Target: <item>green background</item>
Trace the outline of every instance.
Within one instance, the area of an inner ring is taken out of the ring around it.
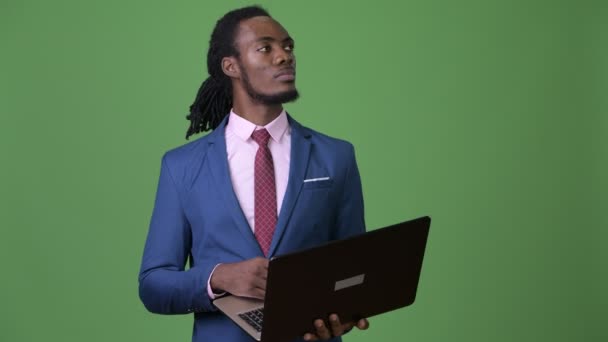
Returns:
[[[261,1],[295,38],[301,100],[286,107],[299,121],[322,132],[351,141],[355,145],[363,182],[368,229],[428,214],[433,222],[416,304],[371,319],[371,330],[349,334],[346,341],[608,341],[608,232],[608,148],[608,7],[605,1],[309,1]],[[137,297],[137,276],[163,152],[185,142],[185,115],[206,72],[205,57],[210,33],[216,20],[227,11],[247,3],[242,1],[36,1],[0,0],[0,341],[189,341],[193,316],[159,316],[147,312]]]

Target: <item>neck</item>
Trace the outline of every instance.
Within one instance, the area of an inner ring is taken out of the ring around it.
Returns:
[[[233,110],[236,114],[253,123],[258,126],[264,126],[276,119],[280,115],[283,110],[282,105],[270,105],[256,104],[250,103],[246,105],[239,103],[235,101],[233,104]]]
[[[258,126],[264,126],[276,119],[280,115],[283,110],[282,104],[269,105],[261,103],[251,98],[239,83],[233,83],[233,110],[236,114]]]

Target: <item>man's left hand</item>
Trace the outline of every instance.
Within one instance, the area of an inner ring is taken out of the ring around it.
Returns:
[[[325,324],[323,320],[319,319],[315,320],[314,324],[316,331],[315,333],[306,333],[303,338],[307,341],[327,340],[332,338],[341,336],[351,330],[355,326],[361,330],[366,330],[369,326],[369,322],[365,318],[360,320],[355,324],[354,322],[350,322],[342,324],[337,314],[331,314],[329,317],[330,326],[328,328]]]

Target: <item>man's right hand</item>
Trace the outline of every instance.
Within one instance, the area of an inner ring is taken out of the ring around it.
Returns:
[[[227,292],[237,296],[264,299],[265,295],[268,266],[269,262],[266,258],[258,257],[241,262],[221,264],[217,266],[210,280],[211,289],[215,292]]]

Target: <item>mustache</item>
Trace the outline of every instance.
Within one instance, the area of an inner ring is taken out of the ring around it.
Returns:
[[[295,75],[296,74],[295,67],[291,66],[289,67],[287,67],[283,68],[276,73],[274,75],[275,78],[279,77],[283,75]]]

